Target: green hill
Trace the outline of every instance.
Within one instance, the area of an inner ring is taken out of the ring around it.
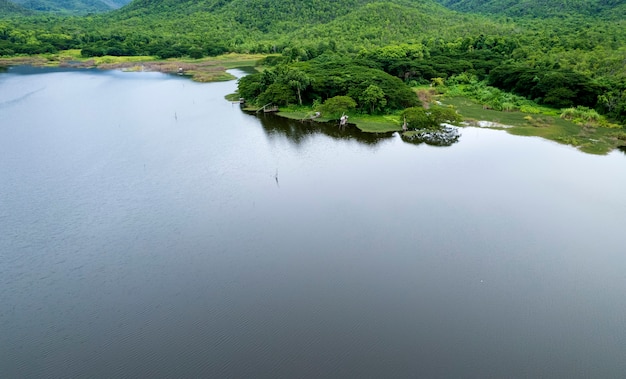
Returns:
[[[136,0],[127,6],[106,16],[120,26],[126,25],[136,27],[140,24],[152,30],[167,30],[174,34],[209,34],[224,41],[227,45],[256,50],[259,44],[283,45],[298,41],[309,44],[323,40],[331,40],[354,49],[358,47],[377,46],[409,40],[422,39],[427,36],[442,37],[461,34],[479,34],[483,31],[494,33],[510,27],[483,17],[458,14],[431,0],[397,0],[387,1],[365,0],[348,0],[332,2],[320,0],[206,0],[196,1],[174,0]],[[253,42],[253,47],[247,42]]]
[[[625,15],[625,4],[623,0],[437,0],[443,5],[453,10],[463,12],[467,12],[485,14],[496,14],[517,17],[527,16],[543,18],[547,17],[580,16],[593,16],[615,18]]]
[[[458,14],[447,9],[433,2],[412,2],[410,6],[387,2],[378,2],[365,5],[345,15],[336,18],[328,23],[310,27],[301,28],[292,34],[292,39],[307,41],[323,39],[335,41],[341,45],[349,46],[351,50],[396,44],[401,43],[446,38],[456,38],[488,32],[492,34],[507,34],[512,32],[512,27],[505,23],[495,22],[484,17]]]
[[[149,49],[142,52],[150,54],[164,52],[158,56],[175,56],[175,49],[186,50],[183,45],[191,43],[202,50],[269,53],[279,51],[290,45],[310,45],[333,41],[334,45],[349,46],[352,50],[358,46],[367,46],[387,41],[421,38],[426,33],[443,33],[443,28],[453,22],[439,22],[442,18],[462,22],[460,16],[431,0],[395,0],[391,2],[379,2],[372,0],[348,0],[333,2],[318,0],[205,0],[197,1],[175,0],[135,0],[129,5],[102,17],[101,21],[106,30],[117,35],[131,29],[140,34],[158,37],[151,40]],[[467,22],[468,29],[474,28]]]
[[[154,15],[167,13],[169,17],[194,14],[207,12],[234,23],[241,27],[258,30],[264,32],[274,32],[280,34],[310,26],[328,23],[338,18],[354,12],[359,12],[370,4],[390,4],[431,12],[436,10],[449,13],[446,9],[431,0],[394,0],[381,2],[376,0],[347,0],[330,2],[326,0],[287,0],[283,1],[269,0],[203,0],[197,1],[175,0],[136,0],[118,12],[120,16]]]

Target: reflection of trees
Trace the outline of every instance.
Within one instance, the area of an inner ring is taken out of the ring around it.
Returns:
[[[320,122],[292,120],[268,113],[269,114],[258,114],[257,117],[268,135],[283,135],[287,137],[296,144],[300,144],[309,138],[317,134],[323,134],[338,140],[354,140],[367,145],[374,145],[381,141],[392,138],[393,133],[366,133],[361,131],[353,125],[348,124],[345,128],[338,128],[338,122],[334,121],[324,123]]]
[[[429,145],[438,146],[449,146],[457,142],[461,135],[458,128],[444,125],[441,128],[433,130],[422,130],[414,132],[406,133],[401,136],[404,142],[415,144],[420,144],[424,143]]]
[[[337,121],[326,122],[302,121],[284,118],[271,113],[261,113],[256,115],[268,135],[282,135],[287,137],[291,141],[296,144],[301,144],[309,138],[317,134],[322,134],[338,140],[354,140],[367,145],[375,145],[380,142],[392,138],[394,132],[382,133],[368,133],[360,131],[356,126],[350,124],[344,128],[339,128]],[[440,129],[432,130],[414,131],[400,135],[404,142],[418,145],[423,143],[435,146],[449,146],[457,142],[461,135],[457,127],[443,125]]]

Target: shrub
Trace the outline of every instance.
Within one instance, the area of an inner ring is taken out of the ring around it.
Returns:
[[[401,116],[407,122],[409,129],[440,129],[443,123],[454,123],[459,122],[461,118],[454,109],[445,107],[433,107],[427,110],[419,107],[412,107],[404,110]]]
[[[536,107],[529,105],[523,105],[520,107],[520,111],[524,113],[533,114],[538,114],[540,113],[540,109]]]
[[[579,106],[575,108],[569,108],[563,109],[560,118],[563,119],[571,120],[575,122],[579,122],[595,123],[601,120],[601,116],[595,110],[587,107]]]
[[[357,104],[355,100],[348,96],[335,96],[324,101],[322,105],[318,107],[319,111],[326,115],[330,117],[337,116],[341,115],[342,113],[346,113],[356,108]]]

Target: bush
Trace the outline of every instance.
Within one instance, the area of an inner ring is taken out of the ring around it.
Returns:
[[[320,112],[329,117],[338,116],[344,113],[346,113],[356,108],[357,104],[355,100],[348,96],[336,96],[326,100],[319,108],[318,108]]]
[[[412,107],[403,111],[401,115],[402,119],[406,119],[409,129],[419,130],[420,129],[440,129],[443,123],[449,123],[453,124],[459,122],[461,118],[454,109],[443,107],[434,107],[427,110],[419,107]]]
[[[563,119],[572,120],[576,122],[588,122],[595,123],[600,121],[601,117],[596,111],[587,107],[579,106],[575,108],[569,108],[563,109],[560,118]]]
[[[540,113],[540,109],[536,107],[529,105],[523,105],[520,107],[520,111],[524,113],[533,114],[538,114]]]

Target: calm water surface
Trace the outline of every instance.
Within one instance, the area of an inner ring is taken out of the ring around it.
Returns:
[[[13,68],[0,75],[0,376],[4,378],[72,377],[110,378],[115,377],[359,377],[500,378],[504,377],[623,378],[626,371],[626,284],[626,156],[619,152],[597,157],[540,139],[509,136],[505,132],[466,128],[458,144],[444,148],[404,143],[396,134],[373,135],[246,114],[222,98],[235,89],[235,82],[197,84],[183,78],[159,74]]]

